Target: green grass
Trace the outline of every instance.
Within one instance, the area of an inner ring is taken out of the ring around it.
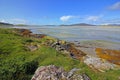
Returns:
[[[79,73],[84,73],[88,74],[91,79],[94,80],[118,80],[118,78],[120,75],[120,71],[118,70],[111,70],[104,73],[96,72],[95,72],[92,70],[87,66],[83,63],[77,60],[75,60],[71,58],[68,56],[56,51],[56,50],[47,46],[42,45],[46,40],[46,38],[41,39],[37,39],[33,38],[22,37],[15,33],[14,34],[14,29],[4,29],[0,28],[0,80],[30,80],[36,69],[40,66],[50,65],[54,65],[62,67],[66,70],[68,71],[72,69],[73,68],[78,68],[80,69]],[[32,52],[27,49],[25,45],[30,43],[40,45],[39,49],[35,51],[32,51]]]

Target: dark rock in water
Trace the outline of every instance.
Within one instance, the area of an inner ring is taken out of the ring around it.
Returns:
[[[48,65],[50,66],[42,66],[37,69],[31,80],[90,80],[90,78],[85,74],[79,75],[81,74],[79,74],[74,73],[80,69],[73,68],[75,69],[73,69],[69,72],[66,72],[63,68],[52,65]]]

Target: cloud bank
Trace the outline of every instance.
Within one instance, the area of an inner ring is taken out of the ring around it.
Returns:
[[[120,2],[116,2],[116,3],[108,7],[109,10],[120,10]]]
[[[100,19],[100,16],[90,16],[86,18],[86,20],[91,21],[96,21]]]
[[[104,15],[98,15],[96,16],[87,16],[85,19],[85,20],[95,22],[100,20]]]

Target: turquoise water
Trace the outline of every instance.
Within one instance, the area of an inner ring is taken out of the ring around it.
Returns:
[[[30,26],[32,27],[26,27],[32,30],[34,34],[35,33],[39,33],[37,34],[41,33],[45,34],[58,38],[69,41],[76,41],[91,40],[103,40],[116,42],[120,42],[120,27],[115,27],[111,26],[113,27],[109,27],[93,26],[53,26],[55,27],[47,26],[40,26],[42,27],[36,26],[38,27],[34,26]]]

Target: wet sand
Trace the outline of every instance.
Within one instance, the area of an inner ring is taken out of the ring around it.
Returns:
[[[77,49],[78,49],[84,52],[89,55],[97,57],[95,56],[97,56],[95,50],[97,48],[107,49],[116,50],[120,50],[120,43],[116,42],[112,42],[101,40],[93,40],[91,41],[74,41],[75,44]]]

